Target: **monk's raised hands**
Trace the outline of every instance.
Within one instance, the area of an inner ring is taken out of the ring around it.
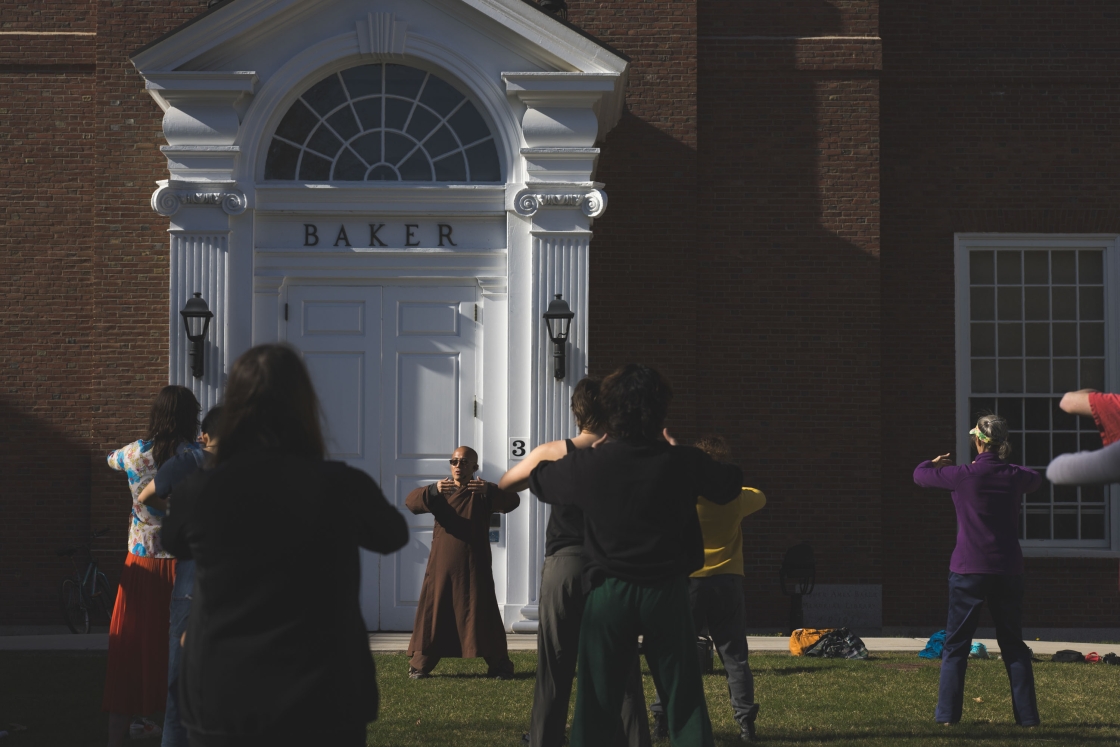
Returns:
[[[440,480],[437,484],[437,488],[439,492],[445,496],[449,496],[455,493],[458,489],[458,488],[454,481],[448,478]]]
[[[468,489],[476,491],[484,491],[486,488],[486,482],[481,479],[476,477],[471,479],[467,484]]]

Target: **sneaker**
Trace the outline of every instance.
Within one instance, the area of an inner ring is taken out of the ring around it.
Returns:
[[[739,738],[741,742],[753,742],[757,740],[754,721],[750,721],[743,725],[741,727]]]
[[[159,737],[162,733],[162,727],[147,719],[135,719],[130,726],[129,734],[131,739],[138,740]]]
[[[414,680],[426,679],[430,677],[429,674],[417,669],[415,669],[410,666],[409,668],[408,675],[409,679]]]
[[[974,642],[969,653],[969,658],[978,659],[988,659],[989,655],[985,645],[981,642]]]

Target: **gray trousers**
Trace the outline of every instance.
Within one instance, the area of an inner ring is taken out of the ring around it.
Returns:
[[[559,747],[565,743],[565,731],[579,645],[579,635],[585,600],[581,585],[581,575],[585,560],[580,546],[562,549],[545,558],[542,573],[539,603],[538,642],[538,662],[529,736],[531,747]],[[621,747],[651,747],[648,719],[645,712],[640,669],[636,666],[629,679],[624,697],[615,743]]]
[[[699,634],[706,630],[711,637],[725,668],[732,707],[735,719],[742,726],[755,719],[759,708],[754,702],[754,680],[749,664],[749,651],[746,634],[745,599],[743,591],[743,577],[735,574],[724,574],[689,579],[689,597],[695,628]],[[650,708],[654,714],[662,713],[660,684],[655,681],[659,695]]]

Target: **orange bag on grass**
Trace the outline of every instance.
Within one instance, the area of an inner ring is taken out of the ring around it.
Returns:
[[[835,629],[810,629],[800,629],[794,630],[790,638],[789,647],[791,655],[796,656],[804,655],[804,652],[814,645],[826,634]]]

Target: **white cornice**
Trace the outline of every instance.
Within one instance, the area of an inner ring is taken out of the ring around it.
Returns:
[[[313,11],[317,14],[328,12],[327,3],[313,0],[238,0],[222,7],[132,57],[132,63],[140,72],[177,70],[213,49],[245,35],[256,36],[265,29],[296,20],[299,16]],[[532,46],[558,58],[577,71],[625,73],[629,64],[625,59],[585,36],[519,0],[433,0],[433,5],[444,5],[443,11],[455,13],[456,8],[472,8],[484,17],[492,20]]]

